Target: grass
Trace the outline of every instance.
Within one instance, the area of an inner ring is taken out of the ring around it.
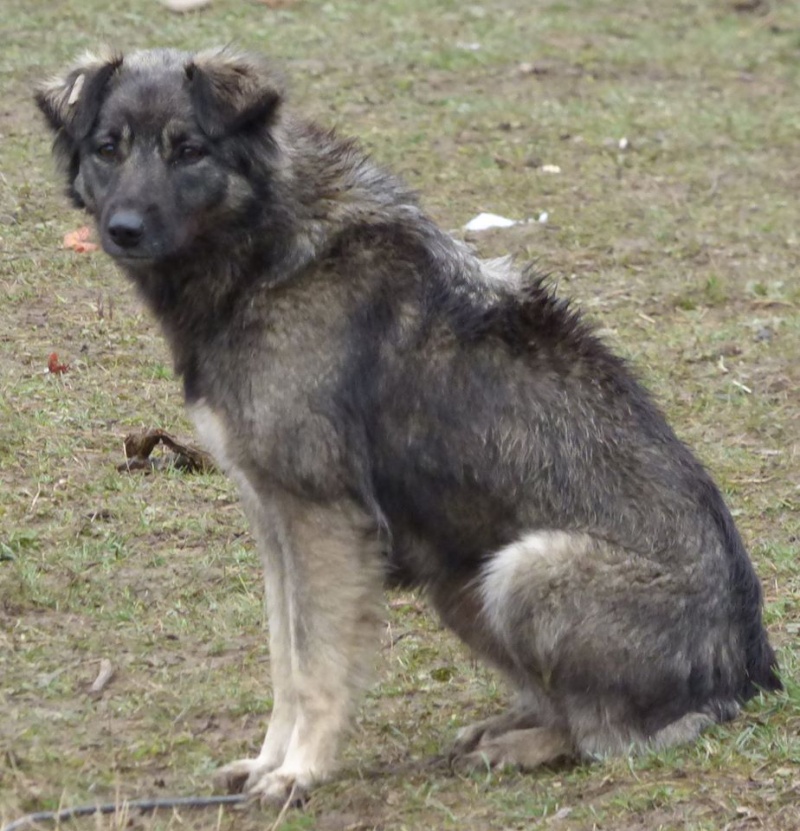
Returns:
[[[271,706],[258,562],[231,485],[219,476],[118,474],[124,433],[146,425],[190,435],[168,356],[156,328],[103,255],[76,255],[59,248],[62,235],[84,221],[66,206],[48,156],[48,138],[30,102],[31,85],[85,49],[108,41],[125,48],[165,44],[192,49],[230,40],[271,54],[287,68],[297,107],[354,135],[422,192],[425,206],[447,228],[458,228],[480,211],[549,219],[471,238],[486,256],[510,252],[538,263],[595,318],[614,347],[633,359],[675,425],[713,471],[733,508],[764,583],[767,621],[781,660],[787,692],[752,702],[740,720],[712,730],[693,746],[585,767],[461,777],[449,773],[441,755],[458,727],[502,708],[506,693],[493,674],[474,663],[413,595],[393,595],[376,685],[359,714],[339,778],[320,788],[305,811],[287,813],[284,829],[532,828],[579,829],[800,829],[800,671],[796,646],[800,623],[800,291],[796,210],[800,9],[789,3],[738,11],[731,0],[676,4],[595,0],[458,2],[311,0],[263,5],[245,0],[218,0],[203,12],[175,18],[151,0],[111,7],[96,0],[30,1],[3,22],[0,213],[0,699],[0,820],[61,804],[207,792],[216,765],[255,750]],[[255,808],[130,817],[136,828],[264,829],[278,817]],[[86,694],[104,657],[116,674],[99,699]],[[45,372],[52,351],[73,367],[62,377]],[[95,825],[107,830],[125,822],[106,817]]]

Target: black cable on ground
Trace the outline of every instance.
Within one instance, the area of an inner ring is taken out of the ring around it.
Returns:
[[[160,809],[183,808],[202,808],[247,803],[249,796],[242,794],[203,797],[170,797],[155,799],[146,799],[126,801],[121,803],[110,803],[80,806],[54,811],[45,811],[28,814],[2,827],[1,831],[14,831],[43,822],[58,823],[95,814],[113,814],[124,810],[153,811]]]

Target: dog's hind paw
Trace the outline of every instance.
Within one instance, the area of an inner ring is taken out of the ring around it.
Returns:
[[[464,756],[471,753],[484,741],[507,732],[510,730],[533,726],[538,722],[535,713],[522,711],[511,710],[466,726],[459,730],[452,745],[449,756],[451,763],[455,763]]]
[[[226,792],[231,794],[249,792],[270,770],[272,766],[257,757],[256,759],[240,759],[225,765],[214,773],[213,782],[216,790]]]
[[[485,773],[491,770],[517,766],[514,761],[507,758],[500,748],[487,743],[479,743],[477,749],[455,755],[450,755],[450,768],[458,774],[467,775],[474,773]]]
[[[456,763],[460,759],[473,751],[478,745],[486,732],[489,725],[489,721],[484,721],[478,723],[469,725],[459,730],[454,740],[449,752],[449,758],[452,763]]]
[[[531,771],[542,765],[546,765],[573,756],[575,751],[571,738],[566,731],[556,728],[529,728],[509,731],[503,734],[491,737],[485,732],[473,750],[451,758],[451,766],[457,771],[464,773],[486,771],[491,769],[514,768]]]
[[[486,768],[487,754],[483,752],[490,744],[491,740],[498,739],[506,734],[519,733],[537,728],[542,724],[540,712],[534,707],[527,708],[515,708],[462,728],[456,736],[449,755],[450,764],[454,768]],[[504,761],[495,759],[496,754],[493,750],[488,763],[492,766],[503,765]]]

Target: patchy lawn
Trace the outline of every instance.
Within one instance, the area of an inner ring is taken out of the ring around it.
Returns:
[[[256,751],[271,705],[259,565],[233,489],[219,474],[120,474],[123,436],[144,426],[192,437],[164,343],[105,256],[62,250],[62,236],[85,221],[65,204],[49,158],[49,139],[31,103],[31,86],[82,50],[108,41],[123,48],[160,45],[196,48],[230,41],[269,53],[287,68],[297,107],[354,135],[423,194],[423,202],[444,227],[459,228],[480,210],[545,221],[471,235],[480,252],[533,259],[596,319],[615,348],[632,358],[683,436],[713,471],[730,501],[764,582],[769,628],[780,655],[787,691],[751,704],[740,720],[711,731],[695,746],[590,767],[458,778],[441,759],[457,727],[501,708],[506,692],[434,619],[417,596],[393,594],[376,687],[364,703],[337,780],[319,789],[304,812],[210,810],[128,818],[136,828],[305,829],[551,828],[556,829],[800,829],[800,698],[797,641],[800,628],[800,156],[800,5],[785,3],[538,0],[459,1],[219,0],[200,12],[174,17],[153,0],[114,5],[93,0],[27,1],[4,19],[0,125],[0,569],[0,821],[59,804],[210,793],[210,774],[222,762]],[[100,695],[88,692],[105,658],[115,674]],[[46,371],[52,351],[71,367],[64,375]],[[115,828],[124,820],[81,820],[82,827]]]

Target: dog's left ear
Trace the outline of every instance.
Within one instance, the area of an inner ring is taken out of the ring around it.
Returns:
[[[65,74],[54,78],[40,86],[36,92],[35,99],[53,131],[64,134],[76,142],[86,137],[91,129],[99,111],[107,84],[122,63],[122,56],[110,53],[98,55],[87,53]]]
[[[197,119],[202,130],[214,138],[230,135],[251,126],[268,126],[275,118],[283,95],[282,84],[276,72],[263,61],[255,57],[234,52],[226,48],[202,52],[195,55],[186,67],[186,75],[189,81]]]

